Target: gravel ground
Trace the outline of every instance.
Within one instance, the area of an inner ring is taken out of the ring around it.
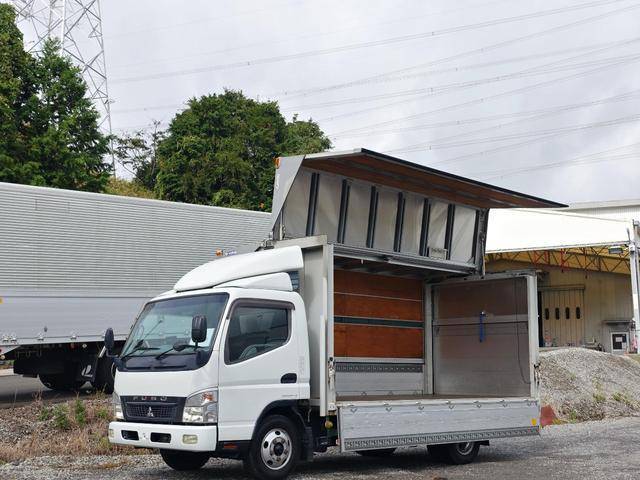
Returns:
[[[523,438],[494,441],[490,447],[482,447],[480,455],[475,463],[467,466],[446,466],[432,462],[424,448],[403,449],[388,459],[372,459],[332,451],[316,457],[313,462],[301,465],[292,479],[323,479],[346,480],[386,479],[390,478],[442,480],[467,479],[530,479],[543,480],[628,479],[637,478],[640,467],[640,418],[623,418],[610,420],[553,426],[545,428],[540,438]],[[202,470],[194,473],[175,472],[166,467],[158,455],[134,456],[39,457],[17,464],[7,464],[0,467],[0,476],[3,480],[78,479],[106,480],[155,479],[245,479],[240,462],[212,459]]]
[[[558,416],[566,420],[594,420],[613,417],[640,415],[640,363],[624,356],[577,348],[568,348],[548,351],[540,353],[541,398],[543,405],[551,405]]]

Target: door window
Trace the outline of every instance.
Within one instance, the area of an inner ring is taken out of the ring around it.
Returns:
[[[256,306],[239,306],[234,309],[230,320],[225,350],[225,357],[228,364],[241,362],[260,355],[286,344],[290,336],[291,325],[290,318],[290,310],[284,307]]]

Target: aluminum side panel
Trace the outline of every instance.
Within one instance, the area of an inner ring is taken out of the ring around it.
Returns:
[[[153,296],[153,292],[103,292],[71,290],[63,292],[43,292],[36,289],[17,290],[0,292],[1,301],[0,306],[0,345],[42,345],[51,343],[87,342],[102,341],[107,327],[113,327],[117,340],[125,340],[136,317],[147,300]]]
[[[533,435],[539,434],[539,404],[536,400],[528,399],[496,400],[479,399],[460,401],[432,401],[418,402],[340,405],[339,410],[340,445],[342,452],[416,445],[488,440],[498,438]]]
[[[312,403],[319,406],[321,415],[326,415],[327,410],[335,400],[329,398],[336,398],[330,394],[329,376],[327,359],[333,355],[333,335],[329,336],[333,329],[332,315],[333,311],[332,290],[333,292],[332,246],[327,244],[303,250],[304,268],[301,280],[301,294],[305,303],[308,328],[311,382],[310,383]]]

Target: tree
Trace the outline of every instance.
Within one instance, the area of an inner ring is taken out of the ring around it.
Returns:
[[[0,122],[0,134],[0,181],[93,191],[104,191],[109,178],[110,166],[101,160],[107,152],[107,139],[98,128],[99,115],[92,103],[86,96],[87,87],[78,68],[60,54],[59,44],[54,39],[46,42],[41,53],[35,58],[24,51],[21,34],[15,25],[15,14],[9,5],[0,4]]]
[[[321,152],[331,148],[331,141],[324,134],[321,130],[318,124],[312,121],[299,121],[296,113],[291,122],[287,124],[286,129],[285,141],[282,146],[283,150],[282,155],[295,155],[309,153]]]
[[[147,190],[153,191],[155,187],[158,170],[157,151],[158,144],[165,137],[165,132],[159,129],[160,122],[154,121],[152,125],[152,129],[150,133],[143,131],[138,131],[131,133],[126,133],[119,137],[115,136],[112,141],[112,147],[111,152],[123,167],[123,168],[134,176],[133,182]]]
[[[30,117],[28,113],[27,102],[32,100],[35,93],[35,88],[33,75],[34,67],[34,60],[24,51],[22,34],[15,24],[15,12],[10,5],[0,3],[0,180],[21,183],[25,183],[37,170],[37,166],[34,162],[24,161],[28,148],[25,138],[30,122]]]
[[[305,122],[295,119],[288,125],[275,102],[261,102],[245,97],[240,91],[226,90],[223,94],[208,95],[188,101],[188,108],[176,115],[171,122],[166,137],[158,144],[158,172],[155,190],[158,198],[176,201],[253,209],[270,210],[274,175],[274,159],[281,154],[309,153],[330,148],[332,144],[313,121]]]
[[[110,177],[104,193],[115,195],[153,199],[155,196],[153,191],[148,189],[136,181],[131,181],[120,178]]]

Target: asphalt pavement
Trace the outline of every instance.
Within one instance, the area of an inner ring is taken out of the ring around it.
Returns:
[[[28,378],[13,374],[7,370],[0,370],[0,408],[7,408],[17,404],[27,403],[33,400],[36,396],[40,396],[42,400],[54,402],[74,398],[77,394],[69,392],[67,393],[56,392],[44,387],[38,378]],[[79,393],[86,394],[90,388],[86,388]]]

